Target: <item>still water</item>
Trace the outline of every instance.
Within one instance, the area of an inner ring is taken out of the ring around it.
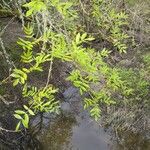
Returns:
[[[64,92],[65,102],[62,103],[62,115],[58,117],[53,121],[49,122],[48,116],[45,116],[45,118],[43,121],[43,128],[41,132],[39,133],[37,137],[41,144],[41,149],[46,150],[150,150],[150,140],[144,138],[140,135],[134,134],[130,132],[120,133],[121,135],[119,140],[117,140],[116,136],[115,138],[113,133],[108,130],[109,129],[105,130],[100,124],[101,123],[97,123],[90,118],[88,112],[82,109],[81,98],[80,96],[75,89],[71,87],[67,90]]]

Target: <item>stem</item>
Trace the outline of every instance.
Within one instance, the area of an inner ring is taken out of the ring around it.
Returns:
[[[46,86],[45,89],[47,87],[50,81],[51,74],[52,70],[53,61],[53,57],[52,56],[50,63],[48,75],[47,80]]]
[[[10,132],[17,133],[17,131],[12,130],[8,130],[4,128],[0,127],[0,131]]]

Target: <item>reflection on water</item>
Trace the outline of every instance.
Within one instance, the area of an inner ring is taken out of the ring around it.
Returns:
[[[67,117],[63,116],[65,117],[59,117],[56,121],[56,122],[51,125],[50,125],[48,129],[44,131],[42,135],[40,135],[40,140],[43,146],[43,149],[46,150],[93,150],[98,150],[102,149],[103,150],[107,150],[109,147],[109,143],[110,143],[109,139],[110,139],[100,127],[99,129],[99,125],[95,124],[93,121],[89,120],[80,120],[80,118],[76,119],[77,118]]]
[[[50,123],[49,127],[45,128],[39,136],[39,140],[40,140],[43,146],[43,150],[106,150],[110,149],[111,144],[110,137],[98,124],[89,117],[89,113],[82,108],[81,98],[79,94],[76,93],[77,91],[71,88],[70,88],[67,95],[66,91],[65,94],[66,100],[68,95],[69,99],[62,105],[63,107],[63,112],[62,116],[58,117],[53,123]],[[70,94],[72,90],[73,94]],[[66,107],[70,107],[71,108],[66,108]]]
[[[114,134],[106,132],[105,132],[104,128],[94,121],[89,117],[89,113],[87,111],[83,110],[81,102],[81,97],[77,94],[76,94],[75,90],[72,89],[68,91],[69,93],[69,101],[65,102],[66,103],[63,112],[67,111],[64,113],[56,119],[55,118],[53,123],[47,122],[49,125],[45,127],[42,130],[38,135],[38,138],[41,143],[42,147],[43,150],[150,150],[150,142],[149,140],[145,140],[142,136],[127,132],[118,132],[117,136],[118,140],[117,141],[115,137],[114,139]],[[72,91],[74,92],[71,98],[70,97],[70,92]],[[65,108],[68,107],[70,108]]]
[[[62,116],[57,118],[55,122],[53,123],[46,129],[41,133],[39,135],[39,139],[42,145],[42,149],[45,150],[150,150],[150,142],[149,140],[145,140],[142,136],[127,132],[123,133],[120,132],[119,140],[118,141],[112,140],[110,135],[106,132],[104,131],[102,127],[101,127],[93,121],[91,120],[87,117],[83,118],[77,117],[66,116]]]
[[[65,149],[62,147],[68,147],[70,138],[72,135],[72,126],[77,123],[73,120],[75,119],[71,117],[67,117],[63,116],[65,117],[58,117],[55,122],[51,125],[50,126],[48,129],[49,130],[43,131],[43,133],[40,137],[41,142],[44,150],[61,150]]]

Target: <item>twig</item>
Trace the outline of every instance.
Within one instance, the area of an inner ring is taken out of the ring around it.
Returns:
[[[16,68],[14,62],[9,59],[9,55],[6,50],[4,46],[4,44],[1,37],[0,38],[0,45],[3,51],[3,53],[5,57],[8,64],[12,67],[12,65],[15,69]],[[10,67],[10,69],[11,69],[11,68]]]
[[[47,87],[50,81],[51,74],[53,62],[53,58],[51,58],[49,69],[47,80],[47,82],[45,88]]]
[[[4,104],[9,105],[16,102],[13,101],[9,102],[6,101],[4,97],[0,95],[0,98]]]
[[[5,129],[5,128],[0,127],[0,131],[10,132],[17,133],[19,131]]]
[[[87,13],[84,7],[82,2],[80,1],[82,0],[79,0],[80,4],[82,9],[85,14],[89,15],[89,13]]]
[[[3,42],[2,38],[1,38],[8,26],[13,22],[16,17],[15,15],[7,24],[0,33],[0,45],[3,51],[3,53],[6,59],[7,63],[11,66],[15,67],[15,65],[11,60],[10,62],[9,55],[6,50]]]
[[[0,39],[1,37],[4,33],[8,26],[13,22],[16,17],[15,15],[7,24],[0,33]]]

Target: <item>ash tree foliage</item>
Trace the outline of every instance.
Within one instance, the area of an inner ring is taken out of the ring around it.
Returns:
[[[116,103],[111,96],[114,92],[123,90],[128,93],[128,89],[120,78],[116,68],[111,68],[104,60],[104,58],[109,56],[110,51],[105,48],[99,51],[97,51],[89,47],[84,47],[83,44],[93,41],[94,37],[84,31],[80,32],[76,31],[76,25],[79,17],[76,9],[77,5],[71,1],[64,2],[59,0],[46,1],[38,0],[32,0],[32,1],[21,5],[27,9],[25,17],[31,19],[30,23],[23,28],[26,35],[24,39],[20,38],[17,43],[22,47],[22,51],[21,58],[22,68],[15,68],[11,76],[13,79],[13,86],[21,85],[22,89],[22,95],[28,102],[29,108],[24,105],[25,111],[20,110],[16,110],[14,116],[20,120],[16,128],[17,131],[22,123],[25,128],[28,128],[29,116],[41,111],[42,112],[52,112],[59,113],[59,101],[56,100],[54,95],[59,90],[49,84],[49,80],[50,80],[53,62],[55,58],[74,64],[74,69],[66,79],[72,82],[75,87],[79,88],[81,94],[85,93],[89,93],[90,96],[84,99],[84,108],[89,109],[91,116],[98,120],[101,114],[100,106],[104,103],[108,105]],[[107,5],[102,1],[98,1],[92,0],[92,5],[91,16],[95,19],[97,26],[101,27],[110,32],[108,37],[118,49],[120,53],[126,52],[126,45],[121,42],[129,36],[123,33],[121,27],[128,23],[124,20],[128,17],[125,13],[121,12],[117,13],[114,9],[107,11]],[[32,86],[28,81],[28,77],[35,71],[43,72],[43,64],[47,62],[50,63],[49,73],[46,85],[40,88]],[[95,91],[90,86],[97,83],[103,85],[99,91]],[[36,17],[38,17],[39,22],[42,21],[38,26],[37,30],[35,26]],[[101,9],[101,5],[108,15],[107,17],[102,14]],[[32,36],[37,32],[40,32],[36,38]],[[33,47],[38,47],[39,51],[35,51]],[[53,22],[58,18],[59,22]],[[110,22],[114,23],[110,26]]]
[[[59,114],[60,104],[55,95],[60,91],[49,82],[52,78],[51,74],[53,69],[53,62],[57,59],[72,64],[74,69],[70,73],[66,79],[79,89],[81,95],[88,93],[88,96],[83,99],[84,109],[88,109],[91,116],[92,116],[97,122],[101,115],[101,107],[104,105],[112,105],[116,103],[115,94],[119,93],[126,97],[133,93],[133,89],[121,75],[122,71],[118,68],[107,63],[107,60],[114,51],[121,54],[127,52],[127,42],[129,37],[125,32],[124,28],[128,25],[128,16],[125,11],[119,10],[112,6],[110,1],[106,0],[94,0],[82,2],[81,0],[32,0],[28,2],[25,1],[21,3],[22,7],[26,10],[25,14],[21,14],[27,23],[23,24],[23,28],[25,34],[24,38],[19,38],[17,43],[21,48],[20,65],[12,71],[11,75],[14,88],[17,86],[21,87],[23,99],[27,102],[23,107],[23,110],[15,110],[14,117],[19,120],[15,130],[19,131],[22,124],[27,129],[29,126],[30,117],[33,116],[39,112],[50,112]],[[30,76],[36,72],[45,72],[44,67],[45,64],[49,64],[47,81],[43,87],[37,87],[31,84],[29,80]],[[103,38],[111,45],[110,49],[105,47],[99,50],[95,49],[90,46],[94,40]],[[91,23],[98,34],[96,35],[88,31],[87,27],[84,23],[84,18],[87,19],[90,25]],[[93,85],[100,85],[99,91],[94,89]]]

